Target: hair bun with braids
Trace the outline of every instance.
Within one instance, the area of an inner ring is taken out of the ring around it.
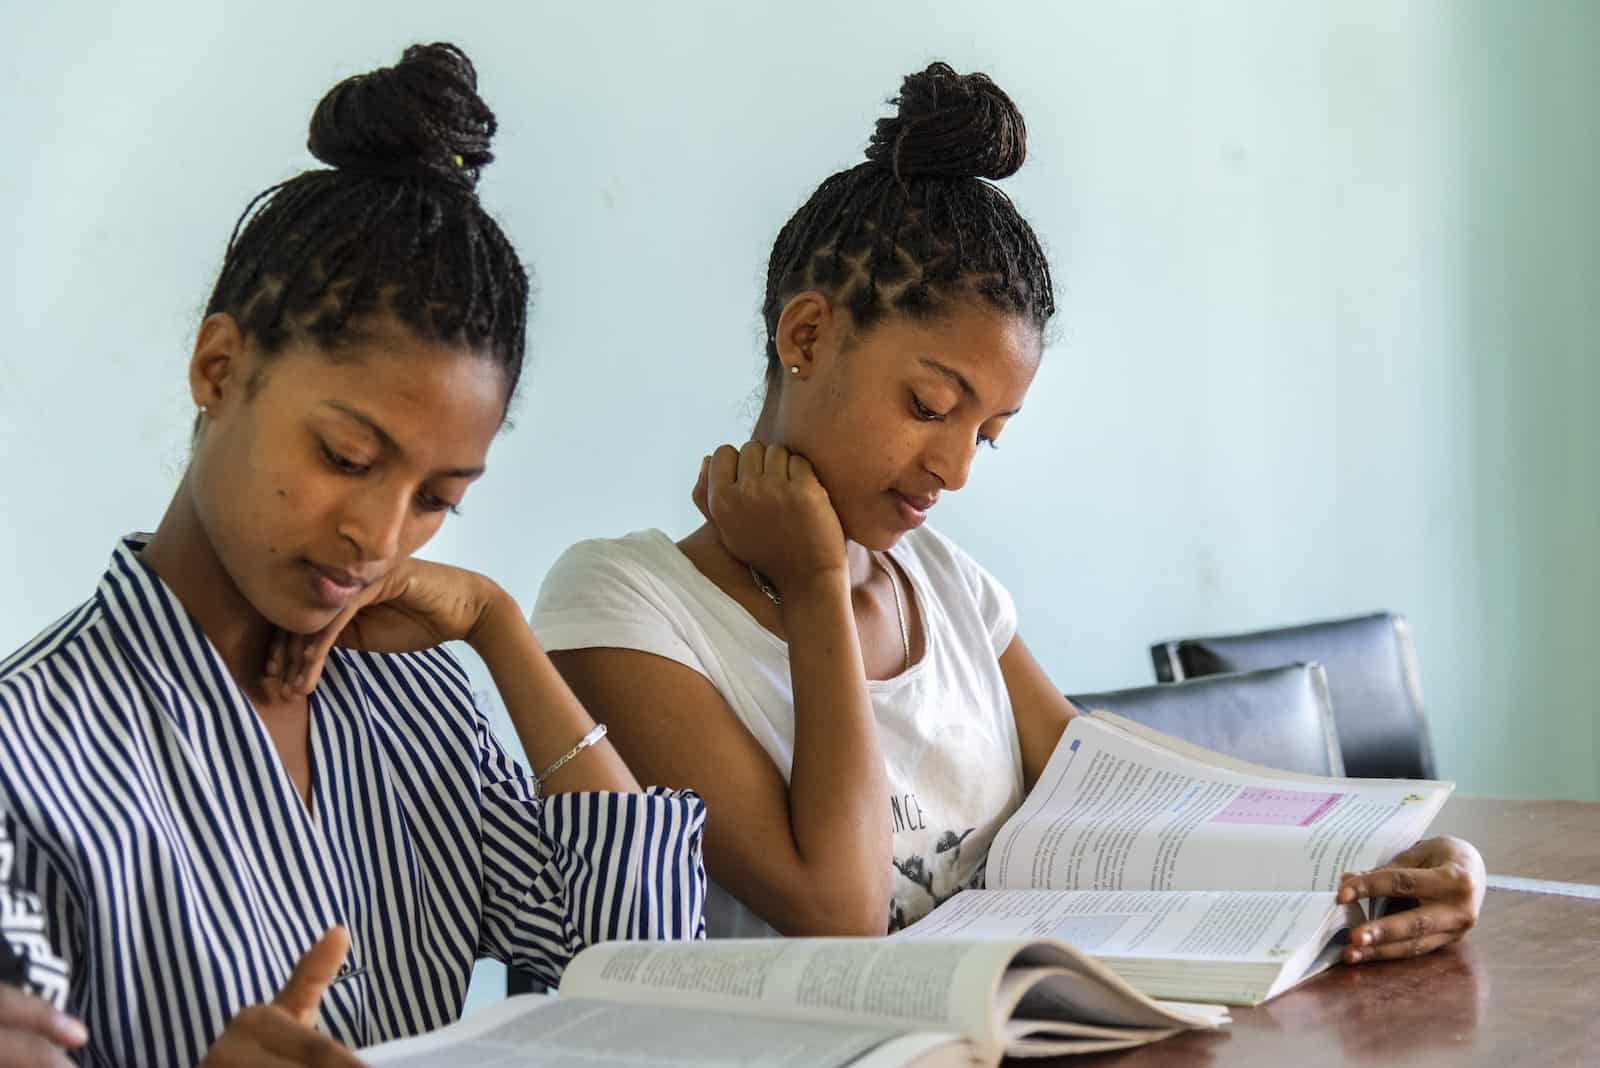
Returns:
[[[454,45],[440,43],[408,47],[398,64],[348,78],[331,89],[319,103],[311,119],[307,147],[316,158],[340,170],[365,177],[423,177],[441,180],[469,191],[475,188],[481,169],[494,158],[489,149],[497,124],[493,113],[478,95],[476,70],[466,55]]]
[[[889,101],[899,106],[897,115],[879,119],[865,154],[867,160],[890,169],[902,181],[925,177],[1002,179],[1015,173],[1025,161],[1026,131],[1022,114],[1007,94],[983,73],[959,74],[946,63],[936,62],[904,79],[898,96]]]

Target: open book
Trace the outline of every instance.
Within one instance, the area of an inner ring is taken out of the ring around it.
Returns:
[[[1333,901],[1341,872],[1375,867],[1418,840],[1454,788],[1445,782],[1321,779],[1249,765],[1104,713],[1073,720],[1031,794],[994,839],[986,870],[987,890],[965,890],[893,938],[601,944],[581,952],[566,969],[558,997],[518,997],[436,1033],[372,1048],[362,1055],[373,1068],[530,1068],[559,1065],[899,1068],[908,1065],[995,1064],[1001,1056],[1046,1056],[1117,1049],[1227,1022],[1226,1010],[1208,1002],[1255,1004],[1330,966],[1338,957],[1337,935],[1362,915]]]
[[[1227,1021],[1226,1011],[1214,1006],[1155,1002],[1092,959],[1061,943],[1044,940],[897,940],[882,937],[662,943],[616,942],[589,947],[574,958],[562,977],[559,997],[520,996],[430,1035],[373,1047],[361,1055],[374,1068],[600,1066],[771,1068],[883,1068],[995,1065],[1003,1055],[1037,1056],[1119,1049],[1150,1042],[1189,1028],[1214,1028]]]
[[[1418,840],[1453,790],[1451,783],[1410,780],[1340,779],[1293,774],[1238,761],[1104,712],[1074,719],[1028,798],[995,837],[986,866],[986,890],[965,890],[895,937],[905,939],[1056,938],[1094,956],[1150,996],[1253,1006],[1321,972],[1338,961],[1343,931],[1365,919],[1359,907],[1334,903],[1341,873],[1377,867]]]

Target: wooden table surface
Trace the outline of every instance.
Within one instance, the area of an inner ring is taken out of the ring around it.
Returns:
[[[1254,1009],[1232,1009],[1233,1024],[1219,1032],[1192,1032],[1126,1053],[1041,1061],[1008,1061],[1013,1065],[1058,1065],[1064,1068],[1171,1068],[1175,1066],[1287,1066],[1299,1068],[1346,1065],[1539,1067],[1600,1064],[1600,900],[1490,889],[1478,925],[1466,941],[1421,959],[1337,967],[1302,987]],[[1429,832],[1462,836],[1479,847],[1491,874],[1600,885],[1600,803],[1510,801],[1457,797],[1449,801]]]

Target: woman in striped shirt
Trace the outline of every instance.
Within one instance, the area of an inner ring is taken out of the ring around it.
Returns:
[[[693,794],[643,791],[540,651],[514,600],[481,575],[412,559],[481,473],[522,367],[527,281],[514,251],[474,193],[495,126],[467,57],[449,45],[410,48],[399,64],[336,85],[312,116],[309,149],[333,169],[307,172],[259,196],[237,227],[189,361],[189,385],[199,412],[191,464],[156,532],[122,540],[93,596],[0,665],[0,801],[14,845],[13,888],[36,898],[70,977],[64,1006],[83,1028],[8,990],[0,1001],[0,1067],[67,1063],[127,1066],[353,1065],[352,1047],[433,1029],[458,1016],[474,959],[491,955],[553,980],[576,950],[602,939],[698,937],[703,931],[702,805]],[[457,663],[440,644],[466,640],[488,665],[538,777],[527,774],[497,745]]]

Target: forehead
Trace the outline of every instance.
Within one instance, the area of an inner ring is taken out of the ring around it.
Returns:
[[[337,411],[339,407],[354,408],[374,420],[407,451],[453,467],[480,466],[503,417],[505,404],[505,373],[493,359],[465,347],[420,338],[399,324],[383,323],[355,330],[327,351],[312,345],[291,346],[273,361],[285,366],[268,368],[271,375],[320,411]]]
[[[898,371],[941,373],[928,367],[930,361],[956,372],[972,384],[984,401],[1003,407],[1018,407],[1037,369],[1042,351],[1041,332],[1024,316],[982,307],[963,306],[946,315],[924,320],[895,317],[878,328],[880,339],[894,349]]]

